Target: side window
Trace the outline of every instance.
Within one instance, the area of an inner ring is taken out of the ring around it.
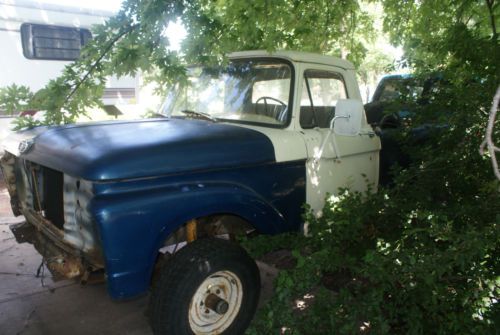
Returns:
[[[90,31],[87,29],[37,24],[25,23],[21,25],[21,36],[24,56],[29,59],[56,60],[76,60],[80,55],[81,48],[92,38]]]
[[[345,85],[342,76],[338,73],[319,70],[308,70],[304,72],[304,79],[300,106],[300,124],[302,128],[312,128],[316,127],[323,128],[329,128],[330,121],[334,117],[336,104],[339,99],[344,99],[347,97]]]

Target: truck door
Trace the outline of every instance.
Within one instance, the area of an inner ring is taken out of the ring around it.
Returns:
[[[340,99],[345,99],[350,97],[344,80],[345,74],[341,68],[333,72],[331,66],[326,69],[316,68],[306,69],[303,73],[300,102],[299,123],[306,144],[307,152],[306,174],[307,179],[306,194],[306,202],[317,212],[322,209],[327,194],[337,195],[340,188],[347,188],[357,191],[366,191],[370,184],[375,189],[378,182],[378,154],[381,144],[364,117],[361,134],[354,136],[337,135],[330,131],[330,122],[335,115],[336,102]]]

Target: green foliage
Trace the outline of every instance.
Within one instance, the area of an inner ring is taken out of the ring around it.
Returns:
[[[113,74],[118,76],[133,75],[140,71],[149,72],[157,74],[155,78],[162,84],[184,74],[184,68],[179,62],[178,58],[165,48],[169,42],[161,36],[165,23],[178,17],[183,9],[182,1],[168,5],[159,1],[138,4],[134,1],[129,1],[124,3],[122,11],[102,25],[94,26],[93,31],[93,38],[83,49],[80,58],[76,61],[66,66],[61,76],[49,82],[47,86],[36,94],[33,104],[36,108],[45,111],[44,118],[41,122],[35,123],[29,118],[17,120],[17,128],[41,124],[55,125],[75,122],[80,115],[84,115],[87,108],[101,107],[101,98],[107,76]]]
[[[376,86],[378,78],[382,75],[387,73],[391,71],[394,66],[395,59],[385,51],[381,49],[375,47],[367,51],[366,55],[362,63],[357,69],[359,84],[363,84],[367,86],[371,85]],[[370,93],[365,96],[367,102],[369,100],[373,92],[359,92],[363,95],[365,93]]]
[[[492,97],[500,80],[498,35],[492,23],[498,20],[498,2],[442,1],[382,1],[385,7],[385,25],[396,41],[404,45],[408,63],[426,78],[429,73],[438,73],[443,78],[427,98],[429,103],[414,104],[415,116],[403,124],[400,136],[413,163],[408,169],[395,169],[395,184],[374,194],[340,193],[336,201],[327,203],[320,219],[309,213],[305,216],[311,227],[310,237],[289,236],[287,241],[264,237],[246,242],[252,252],[257,255],[259,247],[266,251],[288,245],[298,264],[291,269],[281,270],[276,282],[276,295],[259,313],[248,334],[352,334],[357,333],[388,334],[493,334],[499,330],[500,262],[500,204],[499,183],[492,174],[489,159],[478,154],[478,149],[482,141]],[[415,130],[419,128],[427,131],[427,141],[415,141]],[[411,100],[399,102],[407,106]]]
[[[363,57],[365,50],[359,37],[371,34],[372,19],[361,7],[357,0],[334,2],[325,0],[303,1],[282,0],[272,1],[261,0],[249,2],[235,1],[196,1],[188,9],[188,13],[182,18],[188,30],[188,37],[186,43],[188,60],[204,61],[208,58],[216,58],[230,51],[261,49],[272,51],[279,49],[287,49],[309,51],[348,56],[346,57],[358,64]]]
[[[500,6],[497,0],[470,1],[464,0],[459,1],[451,0],[410,1],[388,0],[381,0],[386,18],[383,24],[391,36],[394,43],[401,45],[405,48],[406,55],[411,64],[424,69],[430,69],[444,66],[457,59],[466,56],[467,60],[479,64],[484,63],[479,57],[491,57],[495,55],[480,52],[476,53],[477,48],[492,42],[498,43],[498,33],[497,28],[500,12]]]
[[[312,230],[309,237],[291,235],[278,237],[263,236],[246,242],[254,256],[263,250],[290,248],[297,261],[295,268],[281,271],[275,283],[276,289],[274,297],[258,314],[248,334],[275,334],[286,328],[285,334],[349,334],[360,333],[385,334],[486,334],[495,332],[494,313],[499,310],[494,298],[500,294],[499,261],[499,225],[498,212],[500,205],[498,193],[488,190],[471,192],[469,188],[475,182],[468,182],[457,190],[453,198],[442,198],[441,191],[437,194],[432,193],[443,187],[439,182],[434,189],[407,194],[407,190],[415,191],[430,184],[415,186],[415,182],[424,182],[419,177],[403,175],[395,188],[374,194],[365,194],[341,192],[341,196],[326,205],[319,219],[309,211],[306,216]],[[488,196],[488,202],[477,199]]]
[[[13,84],[6,87],[0,88],[0,111],[5,113],[9,115],[13,115],[22,111],[30,108],[30,102],[33,96],[33,94],[27,86]]]
[[[34,107],[47,111],[42,124],[60,124],[74,122],[79,115],[84,115],[86,109],[100,106],[100,98],[107,75],[133,75],[140,72],[147,82],[155,82],[159,93],[175,81],[182,80],[185,74],[184,63],[206,64],[222,63],[229,52],[252,49],[265,49],[271,51],[279,49],[295,49],[341,55],[359,64],[363,58],[366,50],[361,36],[368,38],[372,33],[371,27],[372,19],[361,7],[357,0],[335,2],[324,0],[305,1],[285,0],[270,1],[262,0],[248,2],[236,1],[210,1],[206,0],[190,1],[177,0],[168,2],[161,0],[142,1],[128,0],[123,3],[121,11],[102,25],[93,28],[93,39],[84,47],[80,59],[66,66],[61,77],[49,82],[38,97]],[[166,25],[179,19],[189,32],[180,54],[169,49],[169,40],[163,35]],[[29,126],[31,120],[18,120],[18,128]]]

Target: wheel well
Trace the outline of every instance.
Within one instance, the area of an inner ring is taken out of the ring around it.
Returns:
[[[228,236],[231,238],[237,235],[244,235],[255,232],[257,231],[248,221],[234,214],[216,214],[197,218],[193,218],[195,223],[196,235],[199,238],[219,236]],[[188,236],[187,228],[188,222],[186,222],[168,236],[162,247],[166,247],[188,241]]]
[[[222,238],[233,239],[238,236],[258,233],[256,229],[246,220],[236,215],[235,214],[215,214],[198,218],[194,218],[183,224],[168,236],[158,251],[151,279],[153,284],[158,278],[160,270],[163,266],[170,258],[174,254],[182,248],[188,242],[188,224],[194,224],[196,238],[214,237],[218,236]]]

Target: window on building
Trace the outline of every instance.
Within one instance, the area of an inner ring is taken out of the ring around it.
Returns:
[[[87,29],[47,25],[24,23],[21,27],[21,32],[23,51],[25,57],[29,59],[54,60],[76,60],[80,55],[81,48],[92,38],[91,32]]]

